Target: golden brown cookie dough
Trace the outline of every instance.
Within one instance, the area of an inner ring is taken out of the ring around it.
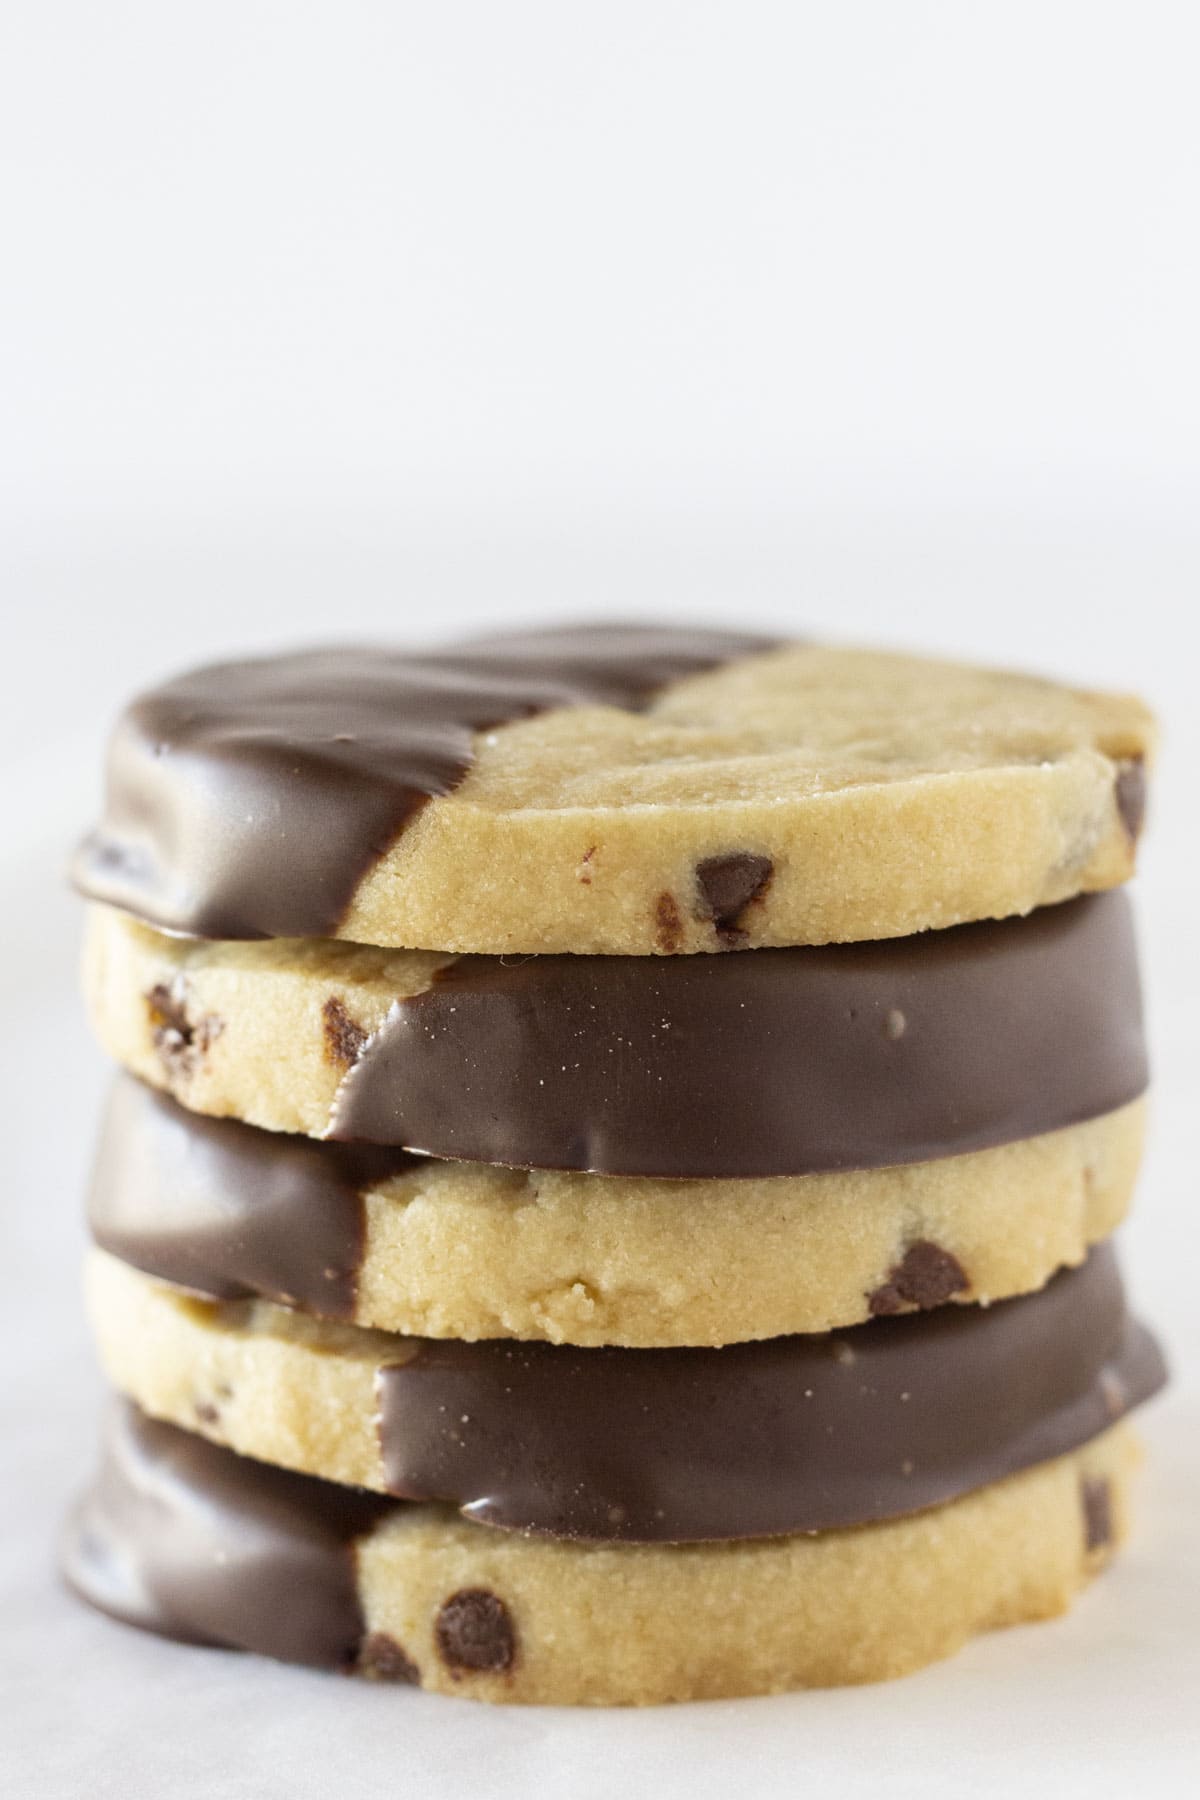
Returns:
[[[874,1170],[764,1179],[686,1181],[525,1171],[349,1149],[260,1131],[235,1121],[205,1119],[126,1079],[115,1087],[89,1212],[94,1235],[105,1248],[152,1274],[216,1298],[259,1296],[382,1330],[431,1337],[546,1339],[583,1345],[711,1345],[850,1326],[870,1316],[953,1302],[986,1302],[1035,1289],[1114,1230],[1126,1210],[1140,1156],[1144,1103],[1050,1134],[953,1158]]]
[[[389,843],[384,817],[370,817],[365,872],[346,870],[349,908],[267,914],[326,921],[290,927],[295,936],[330,931],[359,942],[473,952],[673,954],[741,945],[792,945],[901,936],[962,921],[1005,916],[1122,882],[1132,873],[1152,720],[1136,699],[1077,691],[1026,676],[874,651],[791,645],[749,656],[727,649],[737,660],[635,698],[633,706],[573,704],[475,734],[464,779],[411,815],[375,862],[369,846]],[[87,846],[78,870],[84,890],[185,930],[196,888],[221,881],[209,868],[215,837],[242,823],[228,815],[249,802],[235,778],[222,790],[239,731],[215,729],[216,748],[161,742],[162,725],[147,720],[130,735],[138,771],[122,817]],[[319,677],[280,728],[280,780],[302,783],[321,742],[355,743],[355,696],[390,677],[380,663]],[[192,679],[199,701],[173,703],[192,719],[248,683],[237,726],[256,742],[276,728],[252,704],[289,678],[273,663]],[[192,848],[163,884],[184,910],[154,911],[163,895],[138,873],[172,857],[185,840]],[[216,904],[211,935],[257,936],[265,929]],[[209,755],[214,782],[188,776],[196,755]],[[272,818],[269,782],[256,814]],[[289,883],[315,879],[288,868]]]

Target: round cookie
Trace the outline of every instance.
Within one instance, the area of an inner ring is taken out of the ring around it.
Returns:
[[[577,1538],[675,1542],[764,1536],[865,1524],[938,1504],[1085,1443],[1159,1388],[1165,1376],[1158,1347],[1129,1316],[1111,1248],[1106,1246],[1035,1294],[993,1305],[876,1321],[839,1335],[796,1336],[716,1349],[638,1350],[401,1338],[321,1321],[266,1303],[200,1303],[94,1251],[88,1268],[90,1309],[105,1369],[116,1387],[148,1411],[265,1462],[413,1500],[451,1501],[474,1521]]]
[[[1141,1153],[1144,1102],[1054,1133],[954,1158],[884,1169],[755,1180],[674,1181],[511,1170],[267,1133],[233,1120],[206,1119],[124,1076],[113,1087],[88,1206],[93,1236],[104,1249],[151,1274],[218,1299],[263,1297],[324,1316],[412,1336],[544,1339],[587,1346],[711,1345],[852,1326],[872,1316],[954,1301],[983,1303],[1039,1288],[1061,1265],[1074,1265],[1124,1217]]]
[[[927,1161],[1033,1136],[1112,1111],[1143,1094],[1148,1077],[1129,898],[1120,892],[1082,897],[1023,919],[977,923],[901,940],[659,960],[608,957],[450,958],[304,939],[244,944],[166,938],[110,909],[94,910],[84,966],[92,1019],[106,1048],[130,1070],[199,1111],[273,1129],[392,1145],[459,1160],[669,1178],[776,1176]]]
[[[700,631],[599,627],[466,643],[437,656],[337,650],[199,670],[134,701],[113,739],[106,818],[81,849],[74,873],[84,892],[168,929],[213,937],[342,936],[361,942],[468,952],[655,954],[886,938],[1030,909],[1125,881],[1133,870],[1153,722],[1136,699],[1082,692],[1024,676],[909,657]]]
[[[82,1596],[120,1619],[190,1642],[223,1645],[486,1701],[543,1704],[644,1704],[768,1693],[897,1677],[952,1653],[976,1632],[1060,1614],[1126,1536],[1137,1447],[1128,1426],[1120,1426],[1076,1451],[931,1511],[862,1529],[744,1543],[677,1547],[564,1543],[472,1526],[444,1507],[381,1502],[260,1465],[124,1409],[111,1426],[101,1476],[70,1519],[61,1550],[66,1577]]]

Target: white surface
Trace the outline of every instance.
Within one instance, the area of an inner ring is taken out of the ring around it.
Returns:
[[[958,506],[1041,504],[1047,495],[1187,506],[1200,464],[1196,353],[1199,12],[1188,0],[616,0],[590,6],[547,0],[218,0],[165,7],[156,0],[6,0],[0,11],[1,493],[35,521],[69,510],[145,523],[148,512],[253,514],[266,505],[372,510],[409,522],[428,513],[554,516],[578,507],[796,508],[948,497]]]
[[[0,586],[0,1068],[6,1105],[0,1311],[0,1790],[26,1800],[313,1800],[745,1795],[1114,1797],[1191,1795],[1200,1783],[1195,1697],[1200,1688],[1200,1338],[1194,1118],[1200,1068],[1196,826],[1200,435],[1197,10],[1185,0],[850,0],[840,5],[615,0],[601,8],[479,0],[156,4],[10,0],[0,10]],[[1140,1310],[1162,1329],[1177,1373],[1171,1394],[1149,1411],[1141,1526],[1131,1551],[1065,1622],[980,1641],[953,1662],[893,1687],[633,1715],[493,1711],[156,1643],[92,1617],[58,1591],[51,1542],[66,1499],[88,1471],[99,1392],[76,1299],[81,1193],[103,1073],[73,994],[77,911],[59,881],[67,846],[94,809],[102,728],[129,688],[194,657],[319,636],[431,636],[484,620],[600,611],[708,616],[910,643],[1143,688],[1164,710],[1169,739],[1140,886],[1158,1088],[1153,1146],[1125,1252]]]

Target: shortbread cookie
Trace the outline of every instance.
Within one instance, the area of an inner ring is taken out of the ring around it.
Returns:
[[[1098,1434],[1162,1385],[1162,1360],[1153,1339],[1128,1316],[1112,1249],[1102,1245],[1079,1270],[1063,1272],[1037,1294],[993,1304],[870,1322],[844,1333],[788,1337],[715,1349],[636,1350],[525,1343],[410,1339],[333,1324],[263,1302],[201,1303],[95,1251],[89,1263],[90,1308],[104,1366],[114,1385],[146,1410],[261,1460],[413,1500],[451,1501],[474,1521],[561,1536],[668,1542],[751,1537],[858,1525],[934,1505],[1072,1449]]]
[[[1081,898],[1022,919],[980,923],[888,942],[656,960],[611,957],[449,958],[302,939],[250,945],[167,938],[111,909],[94,909],[84,970],[93,1019],[104,1046],[126,1067],[196,1110],[277,1130],[387,1143],[459,1160],[673,1178],[776,1176],[934,1160],[1052,1131],[1127,1105],[1144,1091],[1147,1075],[1129,900],[1116,893]]]
[[[250,1461],[124,1407],[110,1421],[101,1474],[70,1520],[62,1548],[66,1577],[82,1596],[119,1619],[192,1643],[226,1646],[493,1702],[636,1704],[766,1693],[897,1677],[954,1652],[975,1632],[1059,1614],[1126,1536],[1136,1445],[1126,1425],[1107,1432],[1081,1449],[914,1517],[851,1530],[731,1544],[682,1546],[580,1544],[492,1531],[464,1522],[447,1508],[390,1502]]]
[[[343,936],[363,943],[469,952],[652,954],[883,938],[1028,910],[1122,882],[1132,873],[1153,725],[1133,698],[1080,692],[1028,677],[876,652],[823,648],[720,632],[606,627],[474,641],[433,656],[344,648],[198,670],[139,698],[123,716],[111,749],[106,817],[78,854],[75,879],[85,892],[168,930],[225,938]]]
[[[846,1173],[740,1180],[676,1181],[523,1171],[430,1159],[383,1147],[318,1142],[195,1114],[125,1076],[113,1087],[88,1204],[92,1233],[102,1247],[151,1274],[217,1299],[264,1298],[390,1332],[468,1339],[509,1337],[637,1347],[719,1344],[855,1325],[868,1317],[955,1302],[986,1302],[1039,1288],[1061,1265],[1074,1265],[1124,1217],[1140,1157],[1144,1102],[1044,1136],[936,1162]]]

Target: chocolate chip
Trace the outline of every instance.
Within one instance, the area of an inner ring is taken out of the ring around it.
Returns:
[[[194,1413],[198,1420],[209,1425],[214,1425],[220,1420],[220,1413],[218,1408],[210,1402],[197,1400],[193,1404]]]
[[[353,1066],[370,1034],[351,1017],[341,999],[332,994],[324,1003],[322,1011],[325,1046],[328,1059],[338,1066],[347,1069]]]
[[[898,1313],[903,1309],[904,1301],[896,1284],[889,1281],[879,1286],[867,1296],[869,1312],[874,1317],[890,1316]]]
[[[514,1625],[507,1607],[495,1594],[485,1589],[462,1589],[444,1602],[437,1615],[435,1635],[439,1653],[449,1668],[476,1671],[503,1671],[512,1667],[516,1654],[516,1639]]]
[[[1090,1552],[1105,1547],[1114,1540],[1110,1483],[1105,1478],[1085,1477],[1081,1485],[1081,1497],[1085,1528],[1085,1548]]]
[[[674,896],[668,892],[663,892],[657,898],[655,910],[657,948],[663,953],[672,954],[678,950],[682,927],[681,917]]]
[[[942,1304],[969,1286],[968,1278],[961,1264],[954,1255],[930,1240],[919,1240],[908,1249],[901,1264],[892,1275],[905,1299],[924,1310]]]
[[[1122,761],[1119,765],[1115,783],[1116,805],[1131,844],[1136,843],[1143,827],[1147,799],[1144,763],[1140,756]]]
[[[726,941],[736,941],[745,935],[740,926],[741,915],[752,902],[761,898],[772,877],[774,865],[769,857],[746,851],[740,851],[705,859],[696,865],[695,875],[698,892],[696,911],[699,917],[711,921],[719,937]]]
[[[223,1022],[213,1014],[205,1015],[195,1022],[190,1016],[186,989],[180,980],[169,985],[157,983],[146,995],[152,1039],[165,1070],[172,1080],[190,1077],[214,1040],[223,1031]]]
[[[918,1240],[909,1247],[900,1263],[890,1271],[888,1281],[868,1295],[868,1307],[872,1316],[885,1316],[898,1313],[906,1303],[924,1311],[939,1306],[969,1286],[967,1275],[958,1259],[930,1240]]]
[[[357,1666],[359,1672],[371,1678],[401,1684],[420,1686],[420,1671],[397,1640],[384,1632],[371,1632],[364,1640],[358,1652]]]

